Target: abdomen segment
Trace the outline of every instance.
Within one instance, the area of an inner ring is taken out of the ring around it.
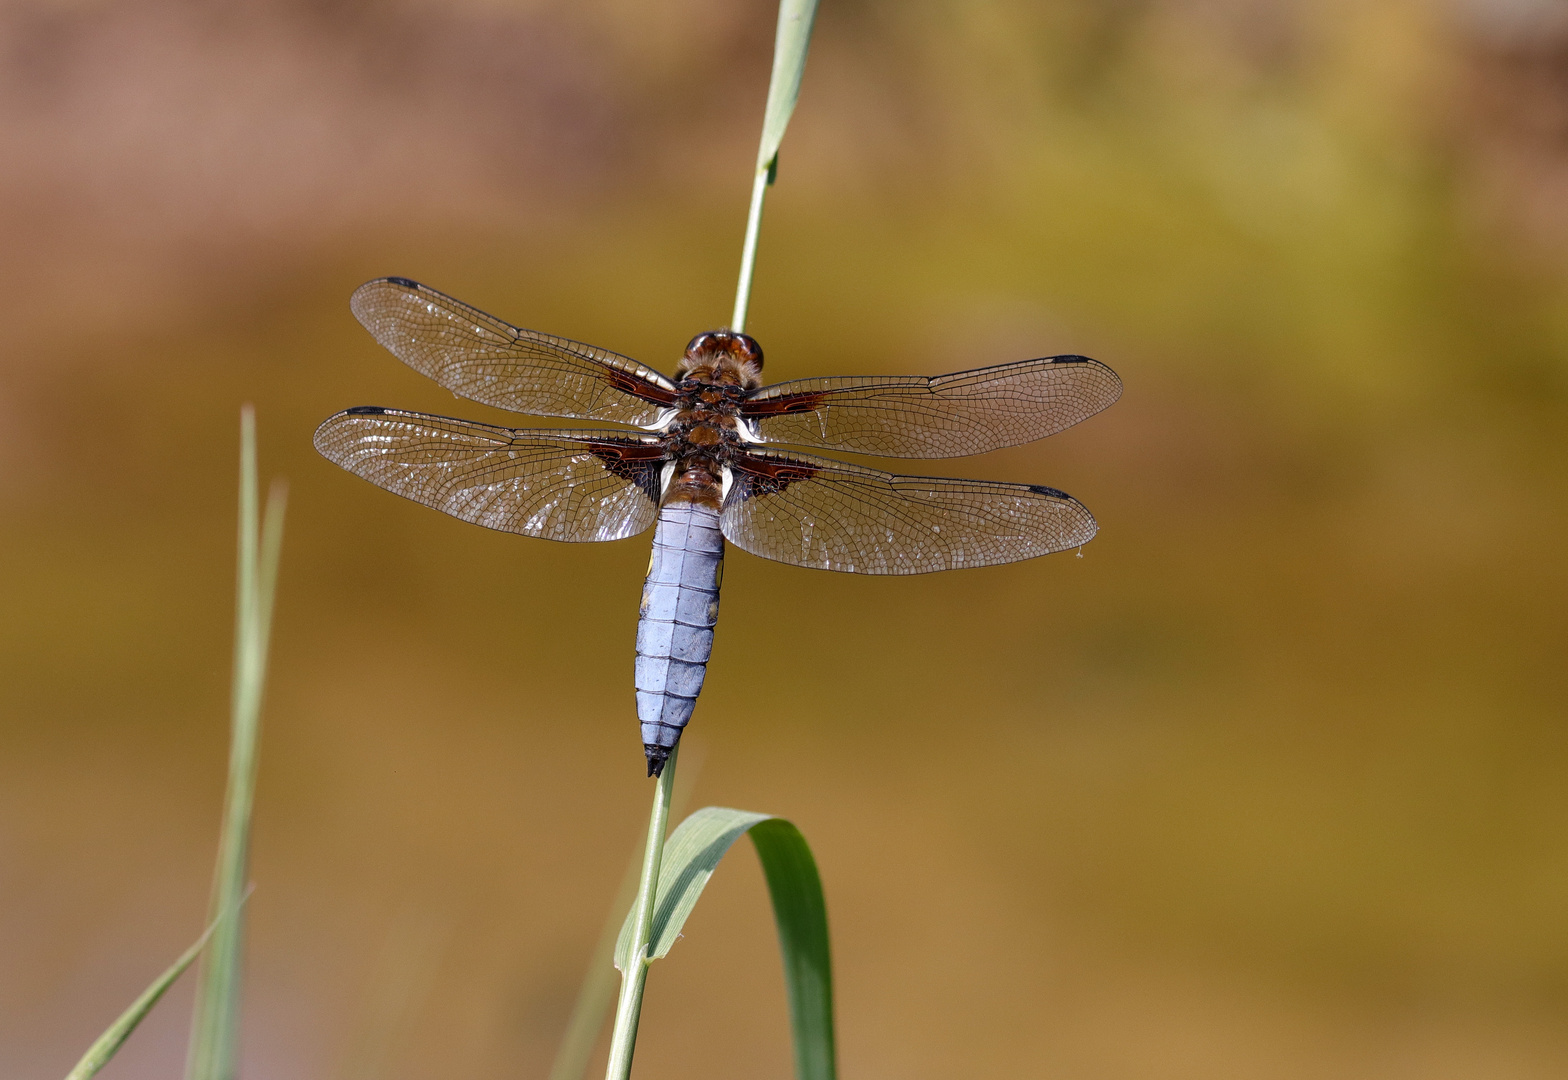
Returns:
[[[719,586],[724,547],[717,510],[691,502],[665,504],[659,511],[649,570],[642,597],[637,636],[635,679],[638,712],[650,775],[658,775],[689,719],[704,681],[718,610]]]

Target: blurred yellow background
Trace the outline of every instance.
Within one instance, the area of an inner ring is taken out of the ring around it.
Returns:
[[[1541,1078],[1568,1075],[1568,561],[1568,12],[1548,0],[826,0],[763,233],[751,321],[773,377],[950,370],[1070,351],[1108,361],[1128,387],[1114,409],[1050,441],[928,471],[1057,485],[1092,508],[1103,530],[1082,555],[913,579],[867,579],[793,569],[731,552],[714,662],[688,738],[689,799],[787,815],[818,852],[834,935],[842,1073],[849,1078]],[[409,275],[518,324],[610,347],[668,371],[689,337],[728,318],[777,8],[768,0],[247,0],[6,0],[0,14],[0,1074],[53,1078],[196,933],[203,916],[225,769],[238,406],[256,402],[264,470],[291,483],[256,825],[245,1071],[272,1080],[542,1077],[647,809],[630,665],[647,539],[574,547],[489,533],[378,491],[314,455],[313,426],[340,407],[375,403],[527,425],[445,393],[385,354],[349,316],[348,293],[374,275]],[[761,873],[739,848],[648,985],[638,1077],[789,1076],[782,982]],[[181,984],[103,1075],[113,1080],[178,1074],[191,988]]]

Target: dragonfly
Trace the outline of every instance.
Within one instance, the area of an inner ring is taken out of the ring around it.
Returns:
[[[612,542],[655,529],[636,633],[634,687],[648,774],[658,776],[692,716],[711,655],[726,542],[756,556],[807,568],[873,575],[904,575],[1008,563],[1080,547],[1096,535],[1096,520],[1076,498],[1044,485],[900,475],[787,448],[800,447],[887,458],[948,458],[982,453],[1047,437],[1092,416],[1118,400],[1122,383],[1111,367],[1081,355],[1058,355],[936,376],[820,377],[763,385],[763,350],[754,338],[734,330],[705,331],[691,340],[670,376],[610,350],[517,327],[405,277],[366,282],[351,296],[351,311],[377,341],[403,362],[461,397],[511,412],[619,425],[615,429],[513,428],[393,408],[358,406],[329,417],[315,432],[314,445],[326,459],[391,492],[486,528],[564,542]]]

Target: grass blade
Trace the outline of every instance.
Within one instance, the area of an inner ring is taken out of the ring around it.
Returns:
[[[65,1080],[87,1080],[98,1072],[112,1057],[167,990],[198,956],[216,929],[215,923],[168,968],[164,971],[92,1045],[77,1064],[67,1075]]]
[[[813,856],[802,834],[791,822],[772,817],[754,826],[749,833],[762,865],[772,899],[789,1000],[796,1075],[801,1080],[832,1080],[837,1075],[830,945],[821,880]]]
[[[239,529],[234,663],[229,770],[209,920],[215,925],[211,946],[202,958],[186,1070],[186,1080],[233,1080],[237,1070],[241,975],[244,928],[241,906],[247,887],[249,835],[254,797],[261,706],[273,601],[281,543],[285,498],[282,485],[273,485],[264,520],[259,523],[254,413],[247,405],[241,416],[240,525]]]
[[[780,144],[797,102],[818,0],[781,0],[775,43],[775,50],[757,166],[758,173],[774,173]]]
[[[766,189],[776,178],[779,149],[798,97],[817,5],[816,0],[780,0],[774,57],[750,205],[731,327],[737,331],[744,331],[760,229],[760,222]]]
[[[712,874],[732,844],[758,823],[769,819],[769,815],[707,806],[697,811],[682,822],[667,840],[657,891],[657,898],[649,940],[649,960],[661,959],[669,952]],[[623,925],[616,949],[616,965],[623,970],[630,961],[631,923],[629,918]]]
[[[795,825],[770,815],[709,806],[690,815],[668,838],[661,867],[648,954],[649,963],[668,954],[716,867],[737,839],[749,833],[763,867],[773,904],[790,1005],[797,1080],[833,1080],[836,1074],[830,947],[821,881],[808,845]],[[629,917],[617,945],[617,965],[630,963],[632,928]]]

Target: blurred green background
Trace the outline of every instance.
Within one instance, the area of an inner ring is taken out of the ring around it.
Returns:
[[[682,763],[692,800],[781,813],[800,824],[820,858],[835,937],[842,1067],[846,1077],[1539,1078],[1568,1075],[1568,570],[1568,9],[1550,0],[827,0],[764,226],[751,323],[775,379],[842,373],[933,373],[1066,351],[1107,360],[1128,388],[1114,409],[1051,441],[929,470],[1060,486],[1095,511],[1103,531],[1082,555],[901,581],[814,573],[731,553],[713,666]],[[326,464],[309,446],[315,423],[346,405],[376,403],[509,422],[436,388],[380,350],[348,314],[348,293],[373,275],[409,275],[519,324],[600,344],[669,370],[687,338],[728,318],[777,8],[768,0],[247,0],[6,0],[0,10],[0,1073],[55,1077],[201,925],[225,766],[238,406],[257,403],[263,467],[292,485],[254,844],[246,1070],[269,1080],[543,1076],[647,807],[629,678],[646,539],[575,547],[489,533],[395,498]],[[720,871],[678,949],[651,973],[639,1077],[789,1076],[783,989],[760,872],[744,850]],[[183,1056],[190,986],[180,986],[104,1074],[114,1080],[173,1076]]]

